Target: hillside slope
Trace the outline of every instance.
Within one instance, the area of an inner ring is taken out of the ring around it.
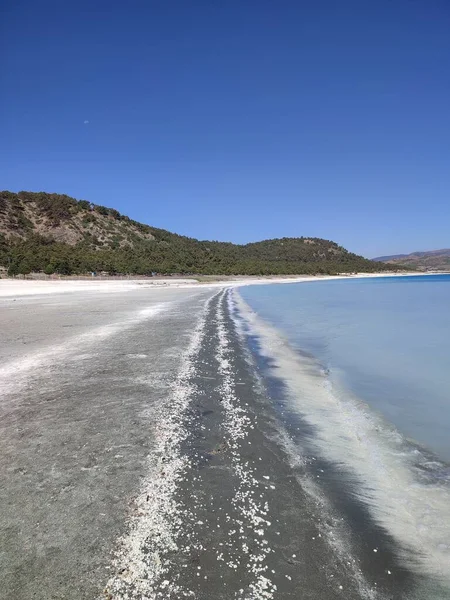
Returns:
[[[394,265],[403,265],[407,267],[422,270],[450,271],[450,249],[442,249],[438,250],[414,252],[410,254],[404,254],[378,257],[373,260],[377,261],[382,261]]]
[[[11,275],[33,271],[57,272],[63,274],[105,271],[112,273],[148,274],[153,273],[244,274],[287,274],[373,271],[393,268],[364,258],[349,252],[334,242],[317,238],[284,238],[242,245],[213,241],[200,241],[136,222],[112,209],[57,194],[25,192],[15,193],[5,191],[0,193],[0,264],[8,268]]]

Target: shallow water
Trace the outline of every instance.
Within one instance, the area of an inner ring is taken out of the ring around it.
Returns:
[[[450,460],[450,275],[339,280],[300,284],[243,288],[240,294],[260,316],[282,331],[296,348],[309,352],[321,362],[336,387],[349,390],[363,399],[371,408],[380,413],[404,434],[433,451],[445,460]]]
[[[257,350],[266,362],[268,375],[279,382],[287,401],[286,409],[292,422],[296,415],[306,425],[297,439],[299,454],[309,448],[344,474],[341,485],[335,487],[365,505],[375,521],[397,544],[400,557],[404,565],[429,578],[428,582],[443,581],[445,589],[450,589],[450,469],[450,375],[448,371],[450,319],[450,276],[420,277],[330,281],[241,289],[239,293],[246,303],[239,304],[250,334],[256,341]]]

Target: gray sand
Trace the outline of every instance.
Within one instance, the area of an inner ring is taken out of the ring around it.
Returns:
[[[5,599],[84,599],[96,597],[110,576],[111,552],[124,527],[130,500],[137,492],[145,469],[144,459],[152,449],[152,411],[167,399],[169,382],[176,376],[181,351],[187,344],[198,314],[211,290],[174,289],[156,290],[143,289],[113,294],[88,292],[0,299],[0,597]],[[164,303],[159,313],[152,315],[151,309]]]

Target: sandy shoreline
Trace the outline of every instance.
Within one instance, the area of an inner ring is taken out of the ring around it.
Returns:
[[[63,598],[67,600],[124,600],[196,598],[200,600],[297,600],[300,589],[305,596],[330,600],[392,597],[417,600],[408,590],[415,585],[410,573],[397,564],[394,550],[374,527],[368,536],[366,519],[346,552],[332,546],[340,524],[305,490],[306,477],[321,478],[324,469],[333,474],[331,466],[300,455],[294,465],[288,458],[289,435],[283,433],[276,410],[285,411],[276,394],[268,393],[241,337],[232,312],[231,288],[243,285],[327,280],[333,277],[245,278],[205,284],[144,285],[140,282],[39,282],[0,280],[0,536],[1,542],[0,585],[4,600]]]
[[[326,276],[258,277],[239,277],[216,281],[196,281],[192,279],[174,278],[161,279],[93,280],[34,280],[0,279],[0,297],[62,293],[77,292],[99,292],[110,293],[135,290],[141,288],[159,289],[163,288],[184,288],[184,289],[205,287],[212,288],[235,287],[250,285],[282,284],[355,278],[366,278],[429,275],[433,275],[426,273],[402,272],[400,273],[363,273],[346,275]]]

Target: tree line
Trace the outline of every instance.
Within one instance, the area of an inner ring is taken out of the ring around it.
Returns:
[[[0,241],[0,264],[7,268],[9,275],[27,274],[32,272],[57,273],[61,275],[82,274],[93,271],[114,274],[149,275],[153,274],[255,275],[332,274],[344,272],[369,272],[394,269],[394,267],[371,261],[348,251],[332,241],[316,238],[282,238],[243,245],[214,241],[201,241],[136,222],[122,215],[116,210],[56,194],[22,192],[18,194],[3,191],[0,195]],[[64,240],[65,230],[68,238],[75,232],[79,239],[75,244]],[[55,240],[52,233],[57,229],[63,240]]]

